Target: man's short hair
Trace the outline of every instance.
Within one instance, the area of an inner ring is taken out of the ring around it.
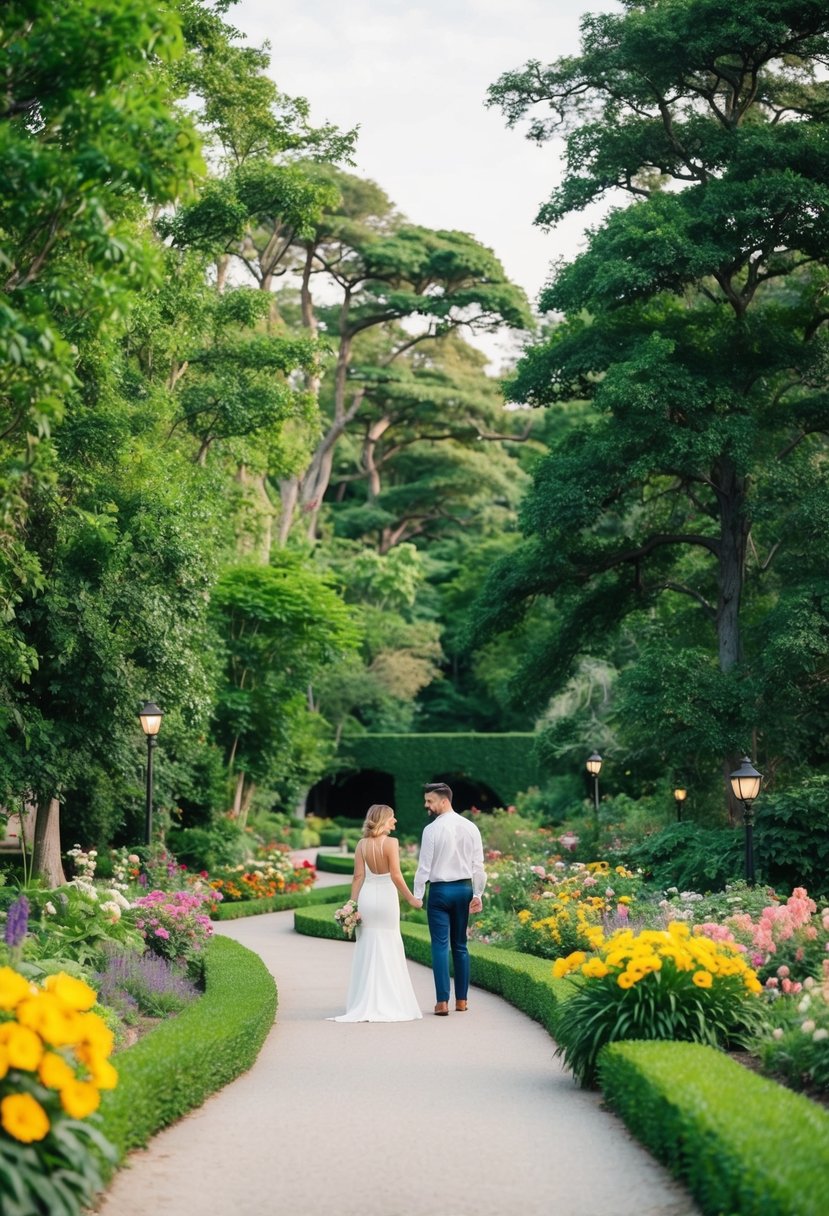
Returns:
[[[453,799],[453,791],[446,783],[429,783],[424,786],[425,793],[434,793],[441,797],[448,799],[451,803]]]

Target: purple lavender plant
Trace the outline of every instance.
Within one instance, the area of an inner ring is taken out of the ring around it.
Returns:
[[[134,1020],[138,1013],[156,1018],[180,1011],[200,994],[198,988],[181,970],[160,956],[147,952],[140,955],[133,952],[109,951],[105,969],[96,978],[101,1003],[124,1013],[127,1021]]]
[[[6,925],[4,935],[5,944],[12,950],[19,949],[27,933],[30,909],[29,902],[25,895],[22,895],[8,907]]]

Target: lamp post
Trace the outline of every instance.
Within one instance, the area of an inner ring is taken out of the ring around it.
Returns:
[[[157,744],[156,737],[160,728],[163,713],[154,702],[149,701],[144,703],[138,714],[141,725],[147,740],[146,795],[145,826],[145,840],[148,847],[152,841],[153,770],[153,750]]]
[[[586,769],[593,779],[594,807],[594,817],[596,834],[598,838],[599,814],[599,775],[602,764],[602,758],[595,750],[586,761]]]
[[[674,797],[676,805],[676,816],[677,822],[682,822],[682,817],[683,805],[687,797],[687,789],[681,788],[676,788],[674,791]]]
[[[753,848],[753,801],[758,797],[761,788],[762,776],[752,765],[748,756],[744,756],[740,763],[740,767],[729,775],[734,797],[743,803],[745,835],[745,878],[748,885],[753,885],[755,878]]]

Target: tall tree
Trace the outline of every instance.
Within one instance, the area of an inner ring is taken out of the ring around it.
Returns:
[[[321,327],[336,341],[336,360],[332,375],[331,405],[305,471],[282,481],[283,536],[287,536],[299,505],[309,536],[315,538],[320,510],[331,480],[336,448],[363,409],[366,401],[365,385],[351,373],[357,338],[377,327],[406,327],[398,342],[384,357],[388,367],[419,344],[456,330],[489,331],[505,326],[529,328],[531,321],[524,293],[510,283],[495,255],[466,233],[428,230],[405,222],[379,187],[328,167],[319,167],[316,175],[338,187],[340,205],[326,210],[311,239],[301,242],[301,322],[315,337]],[[313,286],[319,277],[328,285],[321,298],[329,299],[332,286],[336,293],[335,305],[315,303]]]
[[[61,877],[57,800],[79,773],[79,762],[109,735],[119,707],[111,698],[120,664],[111,662],[117,625],[100,623],[107,610],[90,591],[89,567],[98,565],[95,547],[111,543],[113,506],[83,501],[89,466],[104,435],[117,433],[105,369],[137,291],[150,281],[158,263],[143,220],[146,207],[169,202],[202,165],[193,124],[176,113],[168,68],[184,47],[176,10],[160,10],[146,0],[61,0],[60,4],[11,1],[0,12],[0,144],[4,167],[0,191],[3,284],[0,319],[3,370],[0,374],[0,489],[3,513],[0,558],[5,625],[0,655],[4,725],[4,792],[7,797],[30,794],[38,812],[35,864],[51,879]],[[87,447],[72,485],[62,482],[55,427],[68,424],[75,410],[84,416]],[[68,673],[85,676],[73,700]],[[91,701],[78,703],[86,679]],[[80,656],[94,653],[97,661],[84,667]]]
[[[769,690],[783,682],[768,666],[794,613],[806,614],[797,655],[817,698],[828,695],[822,661],[829,629],[825,592],[827,490],[824,469],[829,416],[826,289],[829,252],[829,88],[820,73],[829,52],[829,12],[821,1],[750,0],[737,10],[720,0],[625,0],[622,13],[585,17],[581,54],[544,66],[535,61],[502,77],[489,94],[513,124],[530,117],[529,137],[542,143],[562,131],[566,144],[564,179],[538,216],[548,226],[610,192],[627,192],[631,204],[613,211],[591,232],[585,252],[558,270],[541,306],[565,315],[546,342],[527,351],[508,390],[514,400],[563,409],[574,398],[592,402],[593,421],[553,446],[522,512],[528,542],[488,583],[479,615],[485,630],[509,624],[533,596],[553,596],[556,624],[527,660],[538,693],[560,687],[578,654],[598,650],[623,619],[668,595],[685,597],[709,622],[714,650],[701,640],[694,663],[662,661],[660,709],[681,727],[682,679],[696,671],[698,693],[717,723],[717,747],[727,766],[747,743],[750,724],[775,735]],[[757,606],[775,602],[776,621],[758,619]]]

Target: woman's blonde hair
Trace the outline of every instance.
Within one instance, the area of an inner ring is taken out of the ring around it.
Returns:
[[[383,804],[374,804],[369,807],[365,817],[362,832],[362,837],[376,837],[380,835],[388,818],[394,815],[394,811],[390,806]]]

